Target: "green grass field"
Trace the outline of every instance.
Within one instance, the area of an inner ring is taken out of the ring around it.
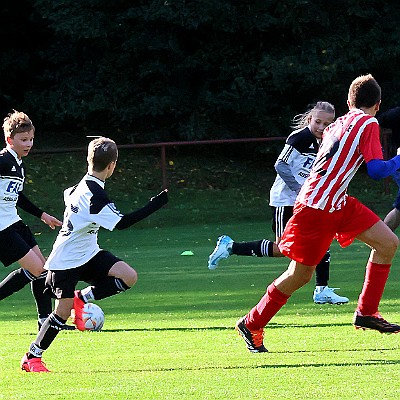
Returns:
[[[360,399],[398,399],[400,394],[400,364],[399,335],[383,335],[370,331],[356,331],[351,323],[356,301],[361,288],[368,249],[358,241],[345,250],[333,243],[330,286],[342,288],[339,293],[351,298],[350,303],[342,306],[316,305],[311,301],[314,281],[297,291],[267,327],[264,342],[270,353],[251,354],[233,328],[237,319],[246,313],[259,299],[265,288],[287,265],[287,259],[264,259],[231,256],[215,271],[207,270],[207,259],[219,234],[227,233],[237,240],[252,240],[271,236],[268,210],[265,200],[269,192],[261,193],[258,187],[244,187],[242,182],[227,188],[214,187],[197,189],[189,184],[181,188],[175,179],[171,185],[169,206],[127,231],[100,232],[100,244],[127,261],[137,270],[139,277],[137,285],[126,293],[98,302],[106,314],[105,326],[102,332],[61,332],[43,357],[52,374],[28,374],[19,370],[20,359],[36,336],[36,314],[33,300],[28,287],[0,303],[0,399],[72,399],[85,398],[108,399]],[[34,171],[40,172],[31,175],[32,189],[38,204],[44,203],[56,212],[62,210],[61,189],[81,176],[82,170],[71,173],[58,185],[46,185],[39,174],[45,167],[34,158]],[[139,182],[128,174],[124,188],[110,181],[116,203],[128,207],[132,202],[139,206],[158,188],[157,183]],[[397,255],[381,305],[381,313],[390,321],[400,323],[399,278],[400,259]],[[389,209],[392,198],[381,193],[382,187],[379,183],[366,187],[362,177],[355,190],[382,214]],[[49,253],[55,234],[37,221],[27,218],[45,255]],[[12,269],[0,268],[0,280]],[[194,256],[180,256],[184,250],[192,251]],[[55,182],[62,174],[53,167]],[[60,156],[60,167],[69,161]],[[186,174],[181,180],[190,180]]]

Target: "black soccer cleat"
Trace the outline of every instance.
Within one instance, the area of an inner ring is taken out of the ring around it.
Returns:
[[[353,323],[356,329],[364,329],[362,330],[370,329],[379,331],[381,333],[391,334],[392,333],[400,333],[400,325],[390,323],[383,318],[378,312],[373,315],[369,316],[364,316],[360,313],[356,311],[353,319]]]
[[[236,324],[235,328],[242,337],[246,343],[248,350],[253,353],[259,353],[268,352],[268,351],[263,344],[264,331],[263,329],[255,330],[250,330],[246,327],[245,322],[245,317],[242,317]]]

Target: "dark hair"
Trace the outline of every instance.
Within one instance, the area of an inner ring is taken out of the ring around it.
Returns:
[[[117,161],[118,155],[118,151],[116,143],[111,139],[103,137],[99,137],[91,141],[88,146],[88,153],[87,158],[88,164],[92,167],[94,171],[98,172],[103,171],[107,167],[109,163]]]
[[[370,74],[360,76],[353,80],[349,88],[348,99],[350,106],[358,108],[364,107],[369,108],[373,106],[378,103],[381,99],[381,89],[379,85],[376,81],[371,74]]]
[[[30,132],[31,130],[36,131],[29,117],[25,113],[14,110],[13,109],[13,113],[8,114],[3,123],[3,129],[5,137],[9,137],[13,138],[16,133]]]

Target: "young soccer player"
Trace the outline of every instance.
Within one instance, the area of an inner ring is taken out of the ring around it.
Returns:
[[[278,247],[285,225],[293,214],[293,206],[302,185],[309,174],[313,163],[316,157],[324,129],[333,122],[335,115],[334,106],[328,102],[319,101],[310,109],[294,118],[293,131],[288,137],[285,145],[275,164],[277,175],[274,183],[270,191],[270,205],[273,209],[273,215],[272,228],[276,235],[275,242],[264,239],[256,241],[244,242],[236,242],[226,235],[220,236],[214,250],[209,257],[208,266],[210,270],[216,269],[220,260],[227,258],[232,254],[247,256],[270,257],[284,257]],[[328,250],[316,267],[316,285],[313,295],[314,302],[320,304],[340,304],[347,303],[349,299],[335,293],[334,289],[328,286],[330,263],[330,254]]]
[[[28,155],[33,145],[35,132],[34,124],[25,113],[13,110],[4,120],[3,128],[6,146],[0,153],[0,260],[7,267],[17,261],[20,267],[9,274],[0,284],[0,301],[20,290],[29,283],[37,306],[39,328],[52,311],[51,295],[43,293],[45,282],[45,277],[47,273],[43,268],[45,260],[33,235],[28,226],[24,224],[18,213],[17,207],[39,218],[52,229],[62,224],[59,220],[43,211],[34,204],[22,193],[25,180],[25,168],[22,158]]]
[[[317,264],[326,252],[335,237],[342,247],[350,245],[354,239],[358,239],[372,248],[367,264],[364,283],[358,302],[353,321],[356,328],[371,329],[384,333],[396,333],[400,331],[400,326],[387,321],[380,315],[378,308],[389,273],[391,264],[400,240],[379,217],[355,198],[347,195],[347,186],[364,160],[367,164],[368,174],[374,179],[386,177],[400,167],[400,156],[396,156],[388,161],[383,161],[379,124],[374,116],[379,109],[381,98],[381,89],[376,80],[370,74],[357,77],[349,86],[348,99],[349,112],[324,130],[323,140],[310,174],[301,189],[294,207],[293,215],[286,225],[279,248],[282,253],[291,259],[288,269],[268,286],[266,292],[256,306],[237,322],[236,328],[245,341],[249,352],[268,352],[263,343],[264,328],[295,291],[309,282]]]
[[[82,320],[82,310],[85,303],[94,300],[100,300],[125,291],[132,287],[137,281],[137,272],[118,257],[100,248],[97,241],[98,231],[100,227],[110,230],[116,229],[120,230],[125,229],[148,216],[166,204],[168,200],[166,189],[153,198],[142,208],[131,213],[123,215],[109,199],[104,189],[105,182],[113,173],[117,162],[118,154],[117,145],[110,139],[102,137],[90,142],[88,148],[88,172],[78,184],[64,191],[65,210],[63,224],[44,268],[48,270],[46,289],[50,288],[57,300],[55,309],[43,324],[35,340],[21,360],[21,368],[28,372],[49,372],[42,360],[42,353],[49,347],[72,312],[78,330],[84,330],[84,324]],[[80,291],[75,289],[78,281],[84,281],[92,285]]]
[[[389,155],[392,156],[396,154],[400,146],[400,106],[389,109],[385,112],[380,114],[377,118],[379,123],[381,127],[386,128],[390,128],[392,131],[391,139],[392,145],[389,152]],[[394,180],[398,187],[397,195],[393,205],[393,209],[385,216],[384,221],[394,232],[400,224],[400,170],[396,170],[392,175],[393,180]]]

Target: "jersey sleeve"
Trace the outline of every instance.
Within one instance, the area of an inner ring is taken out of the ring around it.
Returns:
[[[123,215],[117,208],[114,203],[108,202],[101,207],[98,205],[91,208],[90,212],[94,222],[95,222],[104,228],[112,231],[121,219]]]
[[[378,159],[382,160],[383,158],[382,146],[380,140],[380,131],[379,126],[375,118],[371,118],[370,122],[366,125],[364,130],[361,136],[359,144],[360,151],[366,163],[374,159]]]
[[[117,208],[113,202],[109,199],[105,191],[99,187],[96,183],[89,181],[86,183],[91,190],[93,194],[90,201],[89,209],[90,217],[93,221],[99,225],[104,228],[112,231],[115,227],[115,226],[121,219],[123,215]]]

